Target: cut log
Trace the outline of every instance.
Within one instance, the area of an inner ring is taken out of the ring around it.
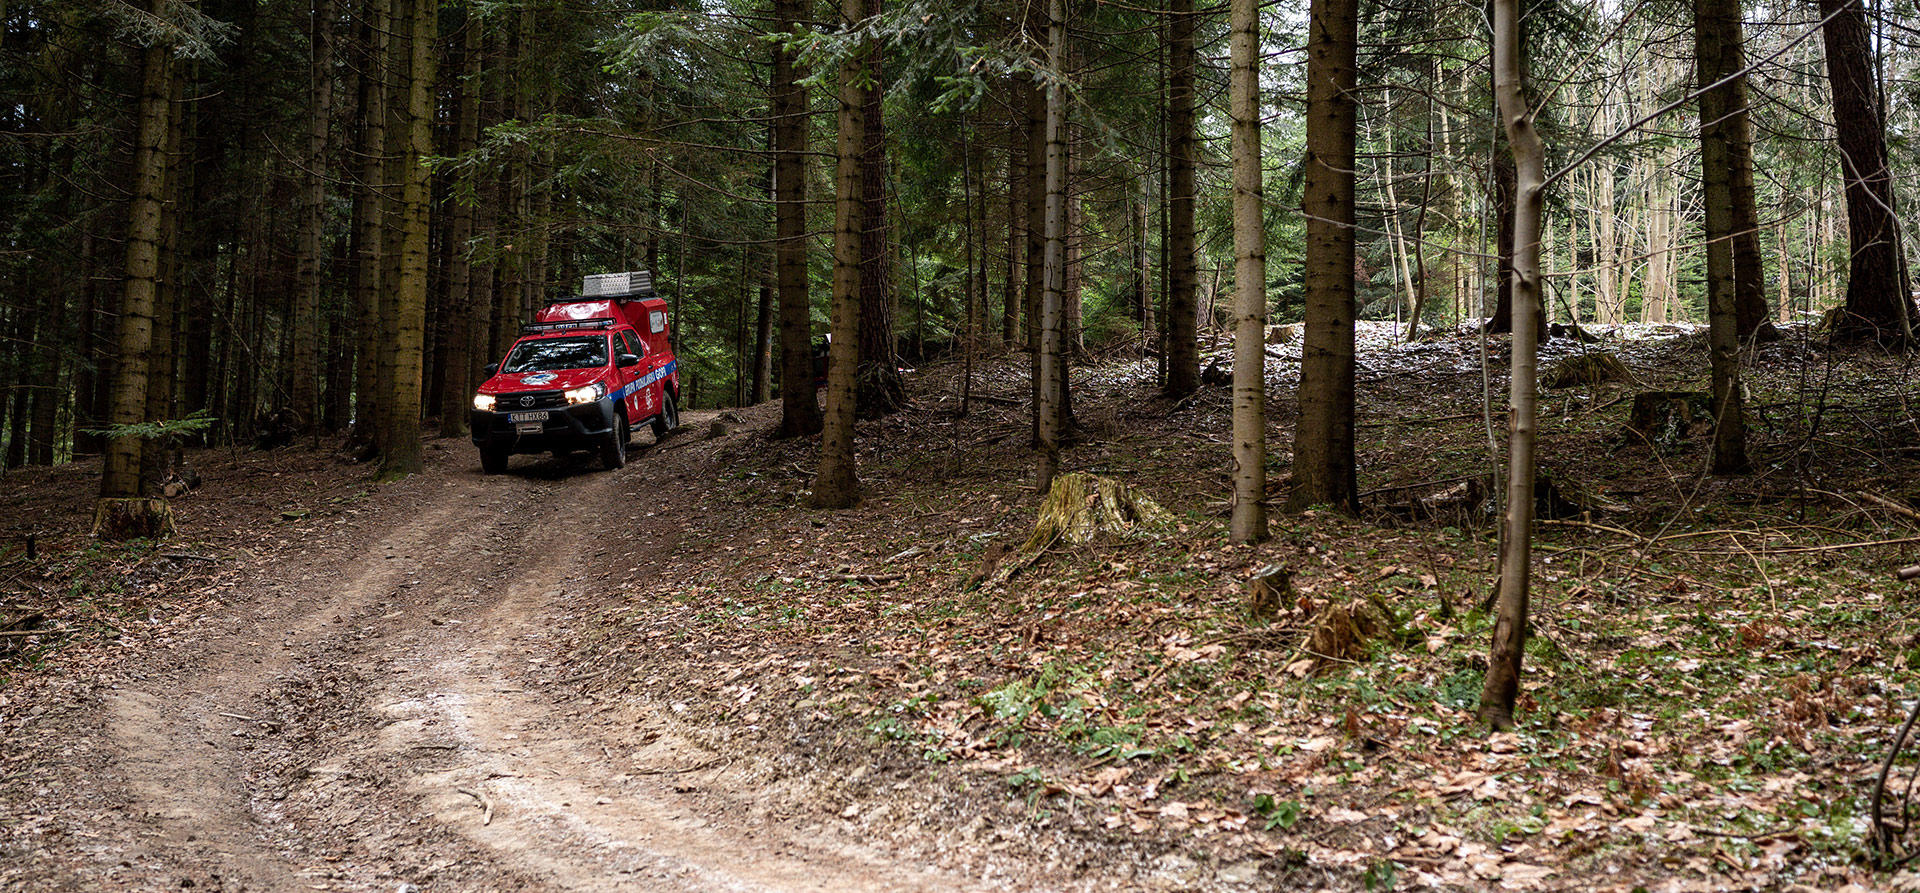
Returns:
[[[92,533],[95,537],[112,541],[123,541],[135,539],[157,539],[169,537],[177,532],[169,504],[165,499],[147,498],[103,498],[97,502]]]
[[[1277,345],[1291,343],[1299,337],[1299,324],[1268,325],[1265,335],[1265,345]]]
[[[1682,442],[1711,432],[1713,427],[1712,395],[1706,392],[1684,391],[1652,391],[1635,395],[1628,426],[1631,433],[1661,449],[1669,449]]]

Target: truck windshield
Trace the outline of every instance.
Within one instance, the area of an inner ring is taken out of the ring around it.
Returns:
[[[500,368],[500,373],[518,373],[588,368],[606,365],[608,356],[606,335],[542,339],[523,341],[516,345]]]

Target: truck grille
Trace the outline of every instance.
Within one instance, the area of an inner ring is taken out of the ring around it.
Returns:
[[[497,410],[504,412],[510,412],[534,409],[543,409],[564,408],[566,404],[562,391],[542,391],[540,392],[525,392],[501,395],[498,399]]]

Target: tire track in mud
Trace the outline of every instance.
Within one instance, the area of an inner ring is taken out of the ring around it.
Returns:
[[[210,636],[184,668],[111,697],[111,722],[132,811],[153,828],[139,860],[169,879],[199,876],[202,889],[471,890],[964,890],[966,880],[891,863],[886,853],[749,818],[749,803],[737,793],[688,797],[678,782],[698,775],[723,784],[711,763],[646,771],[634,760],[697,760],[706,752],[651,731],[593,722],[556,702],[561,686],[537,682],[566,618],[565,594],[596,579],[597,534],[612,525],[647,525],[642,538],[668,549],[680,536],[669,517],[635,518],[629,475],[665,474],[672,457],[659,456],[622,471],[483,477],[455,471],[424,488],[418,513],[394,520],[368,546],[324,546],[279,564],[280,582],[260,580],[253,614]],[[644,724],[652,704],[623,709],[624,718]]]
[[[250,889],[311,889],[314,879],[346,880],[339,855],[310,829],[287,825],[283,812],[264,805],[262,797],[285,799],[284,775],[303,773],[329,742],[313,730],[351,730],[352,697],[341,697],[339,682],[358,678],[357,660],[414,624],[407,611],[418,590],[458,584],[444,579],[449,557],[477,555],[504,519],[541,513],[537,482],[520,491],[482,493],[475,475],[454,474],[432,483],[419,513],[389,522],[385,535],[357,547],[349,530],[344,546],[322,546],[315,557],[294,556],[270,570],[278,579],[255,579],[253,600],[234,606],[228,628],[209,632],[184,667],[106,697],[107,728],[120,754],[118,769],[130,801],[127,812],[153,826],[143,850],[171,874]],[[299,715],[296,708],[316,693],[348,717]]]

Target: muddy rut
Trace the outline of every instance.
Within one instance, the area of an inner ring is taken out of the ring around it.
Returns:
[[[209,616],[140,676],[101,692],[94,710],[59,734],[100,739],[68,756],[62,803],[43,806],[59,829],[45,836],[47,863],[12,875],[30,889],[407,890],[874,890],[966,889],[966,880],[890,860],[887,853],[781,820],[780,812],[725,784],[727,770],[750,754],[713,754],[677,735],[663,704],[632,703],[613,710],[587,710],[571,681],[541,671],[556,660],[559,634],[584,587],[609,585],[594,532],[624,525],[651,551],[675,549],[696,497],[656,484],[674,462],[672,449],[656,449],[617,473],[518,459],[511,475],[489,478],[457,464],[401,485],[407,496],[259,568],[224,609]],[[621,571],[645,555],[621,554]]]

